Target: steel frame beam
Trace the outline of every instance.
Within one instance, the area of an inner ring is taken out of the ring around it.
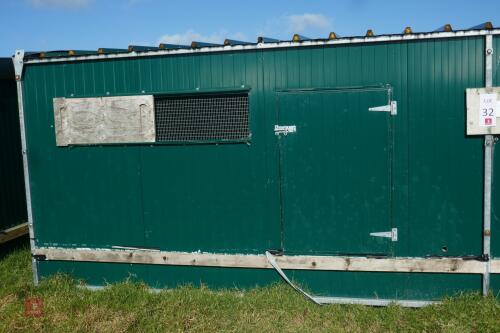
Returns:
[[[22,149],[24,176],[25,189],[28,218],[28,224],[31,252],[34,253],[36,246],[36,241],[34,229],[30,185],[30,181],[28,159],[28,154],[26,136],[26,132],[23,101],[23,84],[24,54],[24,50],[17,50],[13,58],[13,62],[17,87],[18,105],[19,110],[20,128]],[[39,280],[38,275],[37,263],[36,259],[32,256],[33,281],[35,285],[38,285]]]

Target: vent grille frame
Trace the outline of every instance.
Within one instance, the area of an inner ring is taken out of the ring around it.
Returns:
[[[227,143],[247,143],[251,141],[250,110],[250,94],[248,90],[243,92],[221,92],[186,94],[154,95],[154,106],[156,138],[155,142],[159,144],[197,144],[204,143],[208,144]]]

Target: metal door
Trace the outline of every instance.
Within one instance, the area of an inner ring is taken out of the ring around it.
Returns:
[[[289,253],[306,254],[359,254],[388,255],[391,251],[391,242],[397,240],[397,229],[392,228],[391,218],[392,158],[393,135],[391,114],[396,112],[395,103],[390,100],[391,88],[385,87],[338,89],[315,91],[293,91],[278,93],[278,121],[275,131],[279,147],[279,154],[283,240],[284,250]]]

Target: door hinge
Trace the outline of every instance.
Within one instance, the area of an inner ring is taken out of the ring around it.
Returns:
[[[396,228],[392,228],[391,231],[383,232],[374,232],[370,233],[370,236],[377,237],[391,238],[391,241],[396,242],[398,239],[398,229]]]
[[[386,112],[390,112],[391,115],[397,115],[397,101],[391,101],[390,104],[376,107],[372,107],[367,110],[371,111]]]
[[[296,131],[296,126],[294,125],[280,126],[282,125],[275,125],[274,128],[275,135],[279,135],[282,134],[286,136],[289,133],[295,133]]]

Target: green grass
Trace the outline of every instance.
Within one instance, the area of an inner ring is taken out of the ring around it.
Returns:
[[[30,253],[26,245],[22,244],[9,249],[0,248],[0,320],[0,332],[30,332],[34,331],[57,332],[270,332],[433,332],[500,332],[500,303],[492,296],[484,298],[477,294],[466,294],[447,299],[441,304],[418,309],[409,309],[393,306],[382,308],[338,305],[318,306],[306,300],[286,285],[281,284],[244,291],[234,290],[213,291],[207,288],[184,287],[152,294],[144,284],[126,282],[110,285],[100,291],[91,291],[78,287],[78,282],[66,276],[58,276],[42,281],[39,287],[34,287],[31,281]],[[24,302],[27,297],[41,297],[44,302],[44,314],[40,317],[26,317],[24,313]]]

